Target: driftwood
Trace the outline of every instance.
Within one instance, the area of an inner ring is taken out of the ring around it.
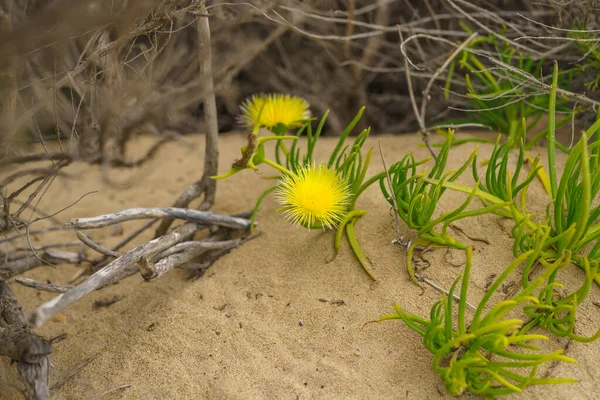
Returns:
[[[21,285],[32,288],[42,291],[57,293],[63,293],[72,288],[74,286],[58,285],[47,283],[40,282],[27,278],[18,277],[14,280]]]
[[[209,251],[216,250],[223,250],[235,248],[242,243],[242,239],[218,241],[210,241],[210,237],[209,240],[203,241],[185,242],[168,250],[168,254],[158,262],[154,263],[149,258],[143,258],[140,264],[140,271],[143,278],[147,281],[158,279],[173,269],[191,261],[203,254]]]
[[[48,387],[49,381],[51,343],[34,332],[29,325],[23,312],[22,307],[11,291],[7,283],[0,281],[0,355],[8,357],[17,363],[17,369],[25,386],[28,399],[49,399],[49,391]]]
[[[177,227],[165,235],[134,247],[123,254],[103,248],[78,231],[77,236],[85,244],[107,257],[117,257],[76,286],[70,287],[51,285],[21,279],[19,283],[42,290],[61,292],[59,296],[39,306],[30,317],[31,322],[37,328],[59,312],[91,292],[115,283],[140,271],[145,280],[153,280],[209,251],[230,249],[239,245],[242,239],[228,240],[230,230],[247,231],[250,226],[250,221],[238,216],[221,215],[210,212],[171,208],[136,208],[91,218],[75,218],[66,223],[67,227],[77,229],[89,229],[105,227],[126,221],[143,218],[173,217],[191,221]],[[209,228],[217,225],[218,230],[200,241],[189,241],[195,233]]]
[[[117,258],[121,256],[121,253],[105,248],[101,246],[97,243],[92,240],[83,233],[77,230],[76,234],[78,238],[82,243],[86,245],[92,249],[105,256]]]
[[[0,265],[0,281],[5,281],[16,275],[23,273],[31,269],[44,265],[53,265],[56,263],[64,263],[76,264],[82,261],[78,253],[63,251],[52,249],[47,249],[42,255],[31,255],[5,263]]]
[[[90,248],[107,257],[115,259],[76,286],[56,285],[19,277],[16,283],[39,290],[61,294],[40,306],[27,319],[5,280],[30,269],[50,262],[63,263],[78,263],[84,260],[80,254],[48,248],[41,255],[30,249],[33,255],[18,255],[16,259],[4,263],[0,268],[0,356],[5,356],[17,362],[17,368],[25,385],[28,399],[49,399],[49,375],[51,343],[35,333],[27,321],[37,328],[59,312],[91,292],[100,289],[139,272],[146,281],[155,280],[177,267],[193,268],[199,276],[216,259],[250,238],[230,239],[232,229],[245,232],[250,225],[248,220],[237,216],[218,215],[213,213],[189,210],[158,209],[133,209],[92,218],[70,220],[66,225],[71,228],[88,229],[107,226],[133,219],[167,216],[178,216],[200,222],[187,222],[177,227],[165,235],[134,247],[123,254],[103,248],[81,232],[77,232],[77,237]],[[220,227],[202,240],[191,240],[195,234],[214,226]],[[195,259],[206,253],[219,251],[200,264],[192,263]]]
[[[92,275],[80,284],[38,307],[31,316],[31,320],[34,326],[39,327],[57,313],[96,289],[116,282],[136,272],[138,268],[137,264],[142,257],[148,257],[163,251],[189,237],[199,229],[196,223],[187,223],[176,228],[166,235],[135,247],[100,270]]]
[[[114,213],[91,218],[78,218],[72,219],[66,223],[66,227],[76,229],[93,229],[105,227],[127,221],[139,219],[162,218],[166,217],[175,218],[191,221],[205,225],[213,225],[236,229],[248,229],[250,226],[250,222],[244,219],[231,216],[221,215],[206,211],[199,211],[172,207],[170,208],[134,208],[121,211]]]

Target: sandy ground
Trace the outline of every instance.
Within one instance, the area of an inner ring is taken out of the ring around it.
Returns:
[[[377,186],[370,188],[357,203],[369,213],[356,226],[359,240],[374,266],[378,281],[374,284],[356,262],[346,241],[334,262],[326,262],[332,256],[333,232],[310,231],[289,225],[276,211],[275,200],[268,199],[259,215],[261,235],[215,263],[202,279],[187,282],[185,271],[178,270],[157,281],[146,284],[139,275],[88,296],[43,326],[39,332],[49,338],[65,333],[68,337],[54,347],[53,394],[57,399],[92,399],[124,384],[132,387],[103,394],[102,399],[282,398],[425,399],[447,398],[438,377],[430,370],[431,355],[423,348],[419,336],[398,321],[363,325],[393,310],[394,301],[408,311],[425,316],[441,294],[428,286],[424,291],[410,282],[405,267],[405,250],[390,244],[395,237],[390,211]],[[57,179],[40,204],[40,209],[51,213],[70,204],[89,191],[97,191],[57,216],[59,220],[97,215],[131,207],[169,206],[182,190],[202,175],[202,136],[186,138],[195,145],[174,143],[164,146],[153,161],[134,171],[109,171],[109,178],[131,186],[119,189],[103,182],[101,168],[77,164],[66,169],[67,176]],[[501,271],[512,259],[510,225],[496,217],[485,216],[458,223],[470,237],[488,240],[490,245],[456,234],[459,239],[475,246],[470,301],[476,304],[491,273]],[[570,343],[566,353],[579,361],[576,365],[561,364],[552,369],[551,375],[579,378],[579,384],[530,388],[515,399],[577,399],[600,398],[599,344]],[[233,213],[249,210],[260,193],[273,182],[261,178],[272,174],[268,167],[261,167],[261,176],[247,170],[219,184],[216,212]],[[424,272],[427,278],[447,289],[462,270],[464,254],[455,250],[438,249],[427,256],[432,265]],[[420,158],[427,155],[415,136],[377,136],[366,144],[375,148],[370,173],[382,169],[376,142],[381,141],[388,165],[411,150]],[[600,310],[590,302],[600,299],[600,292],[596,286],[579,315],[579,333],[592,334],[600,322]],[[0,362],[0,399],[19,399],[18,380],[13,367],[4,360]],[[239,134],[221,135],[221,170],[225,170],[238,155],[245,136]],[[29,272],[26,276],[65,285],[77,267],[61,266],[55,269],[45,267]],[[108,246],[117,242],[140,225],[138,221],[124,224],[122,233],[107,229],[92,232],[92,237]],[[12,284],[13,289],[29,310],[54,296]],[[465,144],[452,150],[452,167],[467,159],[474,146]],[[539,213],[547,200],[537,181],[529,194]],[[65,232],[37,238],[35,243],[76,240],[74,232]],[[144,137],[131,144],[133,154],[141,154],[156,139]],[[457,207],[463,197],[449,193],[443,197],[441,208]],[[94,302],[116,296],[125,296],[109,308],[93,309]],[[335,139],[324,138],[317,155],[323,157],[335,146]],[[563,278],[573,283],[582,277],[581,271],[574,267]],[[59,381],[82,362],[92,360],[68,380]],[[547,344],[548,350],[564,346],[566,342],[552,338]],[[492,148],[481,145],[480,154],[484,158]],[[137,241],[150,239],[150,230]]]

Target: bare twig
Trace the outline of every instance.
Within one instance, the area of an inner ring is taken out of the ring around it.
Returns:
[[[526,52],[532,55],[540,56],[540,52],[539,52],[534,49],[517,42],[511,40],[505,36],[496,32],[472,16],[455,3],[459,3],[468,6],[472,4],[464,0],[445,0],[451,7],[457,11],[467,19],[489,34],[494,36],[500,40],[509,44],[516,48]]]
[[[487,58],[493,63],[517,75],[522,77],[536,86],[541,88],[547,91],[551,91],[551,85],[544,82],[538,79],[533,75],[522,70],[505,63],[488,55],[483,55]],[[595,107],[600,106],[600,102],[592,99],[588,97],[583,94],[571,92],[560,88],[555,89],[559,95],[568,97],[573,98],[582,103],[585,103]]]
[[[103,247],[93,241],[83,233],[81,231],[77,231],[76,234],[80,241],[89,247],[101,254],[107,256],[112,257],[119,258],[122,254]]]
[[[160,219],[155,219],[147,222],[133,232],[112,248],[112,252],[116,252],[126,245],[146,230],[156,223]],[[105,266],[108,260],[112,258],[108,256],[103,256],[92,262],[92,271],[96,271],[100,269]]]
[[[197,16],[197,22],[200,64],[200,80],[206,87],[208,94],[203,105],[205,117],[208,128],[205,143],[205,155],[203,176],[204,182],[204,200],[200,208],[202,210],[207,210],[214,204],[216,193],[216,181],[210,178],[218,173],[218,120],[213,77],[211,43],[211,38],[209,20],[208,16]],[[206,5],[206,1],[202,0],[197,0],[201,3],[199,9],[200,13],[207,14]]]
[[[67,263],[78,264],[81,260],[79,254],[70,252],[48,249],[41,255],[37,257],[33,255],[17,260],[4,263],[0,265],[0,281],[4,281],[14,276],[42,265],[54,262],[61,263]]]
[[[131,384],[125,384],[120,386],[112,388],[103,392],[98,395],[93,397],[92,400],[99,400],[106,395],[119,391],[133,387],[133,385]]]
[[[36,230],[30,230],[30,235],[44,234],[45,233],[50,232],[54,232],[56,231],[69,229],[62,226],[58,226],[60,227],[52,227],[44,228]],[[0,244],[4,243],[11,242],[17,239],[23,238],[23,235],[20,233],[14,235],[0,239]]]
[[[202,264],[192,265],[194,263],[183,264],[179,266],[180,268],[193,269],[194,273],[189,276],[188,279],[197,279],[203,275],[204,271],[210,267],[215,261],[232,251],[232,250],[238,246],[232,247],[225,248],[208,256],[204,258]],[[258,232],[240,239],[239,245],[240,245],[248,241],[252,240],[261,236],[262,232]],[[190,267],[192,268],[185,268]]]
[[[428,137],[428,132],[425,125],[423,118],[419,112],[413,89],[411,75],[409,65],[409,59],[405,52],[404,47],[404,41],[401,29],[399,27],[397,28],[401,43],[400,44],[400,49],[403,56],[405,71],[406,78],[409,95],[414,114],[417,120],[422,138],[428,149],[433,158],[437,160],[437,155],[429,142]]]
[[[213,225],[236,229],[248,229],[250,225],[250,221],[245,219],[224,215],[220,215],[207,211],[201,211],[178,208],[134,208],[121,211],[96,217],[86,218],[75,218],[68,221],[64,226],[74,229],[93,229],[100,228],[132,220],[154,218],[176,218],[194,222],[206,225]]]
[[[63,385],[70,379],[74,376],[78,374],[80,371],[97,358],[97,354],[96,356],[89,357],[77,364],[72,368],[64,375],[57,380],[51,387],[50,390],[55,390],[59,388]]]
[[[477,32],[474,32],[462,43],[458,46],[446,60],[434,73],[429,80],[423,92],[423,94],[420,112],[420,121],[425,121],[426,117],[427,106],[430,98],[430,91],[433,84],[440,74],[445,71],[452,61],[461,53],[463,49],[467,47],[474,38],[478,36]]]
[[[419,274],[415,274],[415,275],[418,280],[427,284],[433,288],[447,295],[449,295],[449,291],[446,290],[440,286]],[[457,302],[461,300],[459,295],[453,294],[453,297]],[[475,310],[477,308],[468,302],[465,303],[472,309]]]
[[[10,165],[27,164],[32,162],[45,161],[72,161],[72,158],[69,154],[61,152],[55,152],[53,153],[40,153],[27,155],[23,156],[19,156],[7,158],[0,160],[0,168],[5,167]]]
[[[33,248],[14,248],[15,252],[31,252],[32,249],[36,251],[40,251],[49,249],[53,248],[66,247],[80,246],[82,244],[78,241],[72,241],[68,242],[58,243],[53,243],[45,245],[33,246]],[[24,257],[28,254],[23,254]]]
[[[380,154],[382,161],[383,167],[386,174],[386,180],[388,188],[393,205],[394,226],[397,234],[396,243],[406,247],[410,246],[410,242],[405,242],[402,234],[401,234],[397,203],[396,198],[394,193],[388,168],[387,167],[381,144],[379,141],[379,146]]]
[[[48,283],[39,282],[28,278],[17,277],[15,280],[18,283],[24,286],[28,287],[42,291],[56,293],[63,293],[74,287],[72,286],[56,285]]]

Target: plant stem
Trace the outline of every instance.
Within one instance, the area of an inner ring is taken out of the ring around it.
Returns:
[[[354,206],[356,201],[363,191],[367,189],[370,185],[376,182],[385,177],[386,177],[386,172],[380,172],[367,180],[366,182],[362,184],[354,195],[352,199],[349,207],[352,209]]]
[[[555,166],[555,154],[556,142],[555,138],[556,122],[556,116],[555,112],[556,104],[556,96],[558,80],[558,65],[555,60],[554,64],[552,84],[549,101],[548,114],[548,165],[549,169],[552,199],[555,199],[557,191],[557,182]]]
[[[346,231],[348,240],[352,249],[358,260],[364,269],[371,279],[375,281],[377,280],[372,270],[370,263],[363,252],[357,240],[354,229],[354,225],[357,220],[361,216],[365,214],[365,210],[354,210],[361,213],[360,215],[356,217],[351,219],[346,225]]]
[[[262,159],[263,163],[264,163],[285,174],[291,174],[292,172],[286,168],[275,162],[267,158]]]

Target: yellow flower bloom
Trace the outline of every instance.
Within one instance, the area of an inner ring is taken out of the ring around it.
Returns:
[[[285,216],[293,223],[297,223],[305,227],[318,226],[333,228],[342,220],[346,213],[349,205],[351,193],[348,183],[345,179],[339,177],[334,170],[322,165],[318,167],[314,166],[303,167],[296,173],[284,174],[276,193],[278,200],[282,206],[278,211],[284,211]]]
[[[295,128],[301,126],[304,120],[309,119],[311,115],[308,102],[302,98],[285,94],[260,94],[248,98],[241,106],[242,114],[239,120],[248,127],[252,128],[257,124],[270,130],[277,125],[285,125],[286,128]],[[258,120],[260,113],[260,122]]]

